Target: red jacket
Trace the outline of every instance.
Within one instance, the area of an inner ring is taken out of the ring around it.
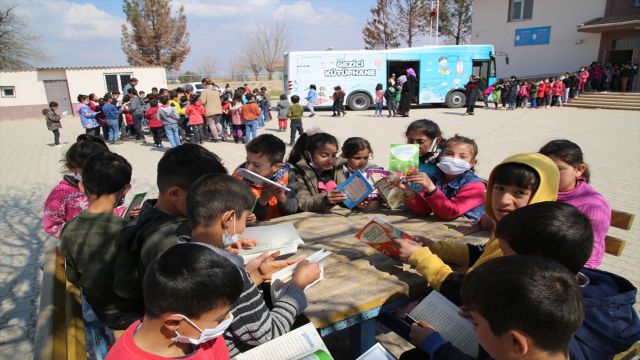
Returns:
[[[541,83],[540,83],[537,90],[536,97],[540,98],[544,97],[545,92],[546,88],[546,84],[543,82]]]
[[[161,120],[157,118],[157,113],[160,108],[161,107],[157,106],[155,107],[151,107],[145,111],[144,115],[148,122],[149,129],[150,128],[162,128],[163,124]]]
[[[191,125],[200,125],[204,124],[205,109],[199,100],[194,103],[188,105],[185,111],[186,115],[189,117],[188,124]]]
[[[454,219],[465,214],[467,212],[484,203],[486,188],[483,182],[480,181],[464,185],[453,198],[447,198],[440,188],[434,193],[426,197],[426,192],[420,193],[416,193],[414,197],[410,199],[405,199],[405,203],[410,210],[414,213],[421,216],[427,216],[433,213],[439,218],[445,220]]]
[[[552,95],[555,96],[563,96],[564,94],[565,86],[563,82],[561,81],[557,81],[553,83],[552,88]]]

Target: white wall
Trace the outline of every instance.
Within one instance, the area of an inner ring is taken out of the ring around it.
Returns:
[[[138,86],[135,88],[139,91],[149,92],[153,86],[160,88],[167,86],[165,69],[160,67],[147,68],[125,67],[120,68],[116,67],[113,68],[89,69],[67,69],[66,72],[71,99],[75,100],[79,94],[86,94],[95,93],[98,97],[102,97],[107,91],[104,75],[116,73],[131,73],[131,75],[139,80]]]
[[[475,0],[473,4],[473,20],[471,40],[472,44],[493,44],[497,52],[506,52],[509,56],[511,65],[506,65],[504,57],[497,57],[497,67],[498,77],[523,76],[561,73],[567,71],[575,71],[582,65],[588,65],[597,59],[601,34],[577,32],[576,25],[603,16],[606,0],[534,0],[532,20],[508,22],[509,0]],[[551,25],[550,43],[545,45],[514,46],[515,29],[550,26]],[[575,44],[581,40],[582,44]]]
[[[23,106],[47,104],[47,101],[43,83],[44,82],[38,81],[38,71],[32,71],[0,72],[0,86],[15,86],[15,97],[9,98],[0,97],[0,107],[17,106]]]

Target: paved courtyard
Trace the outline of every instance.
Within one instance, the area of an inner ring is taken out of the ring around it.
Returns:
[[[640,112],[605,110],[560,109],[504,111],[478,109],[473,117],[460,116],[463,111],[443,108],[424,108],[411,111],[411,118],[373,118],[370,112],[349,112],[345,118],[331,118],[329,112],[320,112],[318,118],[304,118],[305,129],[317,126],[337,136],[341,142],[351,136],[363,136],[371,142],[375,152],[374,163],[387,166],[389,144],[404,142],[403,131],[411,120],[426,118],[436,120],[447,137],[458,133],[475,139],[479,146],[479,175],[487,177],[492,167],[509,155],[520,152],[535,152],[547,141],[559,138],[568,138],[582,147],[592,172],[592,183],[610,202],[614,209],[640,214]],[[67,117],[63,119],[62,140],[66,146],[52,147],[52,133],[47,131],[43,118],[0,122],[0,257],[0,359],[32,359],[32,342],[34,337],[42,276],[43,249],[46,243],[53,240],[42,229],[41,219],[43,202],[51,189],[60,181],[62,168],[61,160],[67,148],[82,130],[77,118]],[[150,196],[158,195],[155,183],[155,167],[163,152],[150,146],[127,142],[110,148],[127,158],[133,166],[132,194],[147,190]],[[606,255],[602,268],[627,277],[638,287],[640,283],[640,219],[629,232],[611,231],[628,240],[624,254],[618,258]],[[227,167],[232,170],[244,160],[245,153],[242,145],[222,143],[204,145],[223,158]],[[288,142],[288,134],[275,132],[278,122],[272,121],[259,133],[270,132]]]

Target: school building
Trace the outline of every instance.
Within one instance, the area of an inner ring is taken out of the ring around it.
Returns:
[[[101,98],[106,92],[121,91],[131,78],[137,78],[139,82],[136,88],[148,92],[152,87],[167,88],[166,70],[162,67],[147,67],[119,66],[117,67],[48,67],[18,71],[0,71],[0,119],[10,119],[25,118],[41,116],[42,109],[47,107],[49,102],[54,101],[59,104],[58,112],[68,111],[70,115],[75,113],[78,95],[94,93]]]
[[[473,4],[473,10],[471,42],[475,44],[494,44],[496,54],[498,77],[544,75],[575,71],[582,65],[588,65],[595,61],[599,61],[604,64],[640,63],[640,0],[475,0]],[[506,64],[507,55],[510,63]],[[636,91],[639,84],[636,80]]]

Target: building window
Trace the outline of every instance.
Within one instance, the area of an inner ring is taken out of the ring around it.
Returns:
[[[132,73],[117,73],[115,74],[104,74],[105,84],[106,91],[110,93],[117,91],[121,92],[126,84],[128,83],[132,77]]]
[[[15,87],[13,86],[2,86],[0,87],[1,95],[4,98],[12,98],[16,97],[15,92]]]
[[[532,19],[533,9],[533,0],[510,0],[509,7],[509,21],[513,21],[526,20]]]

